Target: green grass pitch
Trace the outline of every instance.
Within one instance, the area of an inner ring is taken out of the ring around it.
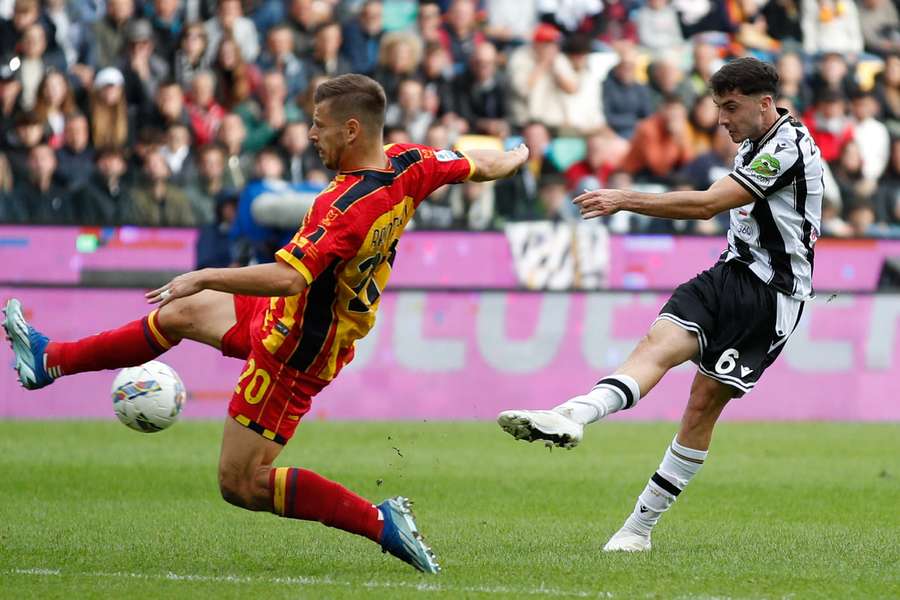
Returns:
[[[798,424],[722,423],[706,466],[658,526],[651,554],[605,555],[600,547],[622,522],[675,431],[675,424],[606,423],[590,428],[584,445],[569,453],[514,441],[489,423],[304,423],[278,463],[315,469],[375,501],[400,493],[412,497],[420,524],[445,569],[437,578],[420,575],[367,541],[322,526],[237,510],[218,499],[215,470],[221,423],[183,422],[161,434],[141,435],[113,422],[3,422],[0,430],[0,597],[13,598],[574,598],[900,598],[900,424]]]

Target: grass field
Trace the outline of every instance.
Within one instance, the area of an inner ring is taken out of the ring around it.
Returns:
[[[422,576],[364,540],[322,526],[243,512],[218,499],[215,470],[221,424],[185,422],[162,434],[141,435],[114,423],[0,423],[0,595],[4,598],[344,598],[348,597],[499,598],[551,597],[620,598],[900,598],[900,425],[780,424],[722,424],[705,468],[656,529],[653,552],[643,555],[606,555],[599,549],[625,518],[675,430],[672,424],[604,424],[592,428],[583,446],[569,453],[514,441],[490,423],[305,423],[278,463],[305,466],[340,481],[375,501],[400,493],[413,497],[420,525],[437,552],[445,572],[436,577]]]

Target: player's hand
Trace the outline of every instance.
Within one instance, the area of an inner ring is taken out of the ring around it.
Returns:
[[[514,167],[513,172],[523,165],[529,159],[530,152],[527,146],[523,142],[515,148],[507,152],[512,156],[514,163]]]
[[[199,292],[204,289],[203,280],[203,276],[201,271],[195,271],[180,275],[176,277],[168,283],[157,289],[146,293],[145,296],[149,304],[159,304],[161,307],[176,299],[190,296]]]
[[[600,190],[587,191],[576,197],[574,202],[580,210],[581,214],[584,219],[588,219],[603,216],[611,215],[621,210],[625,199],[625,194],[622,190],[610,189],[598,189]]]

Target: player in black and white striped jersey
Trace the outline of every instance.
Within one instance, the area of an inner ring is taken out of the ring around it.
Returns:
[[[805,127],[774,105],[779,76],[772,65],[752,58],[741,58],[724,65],[709,81],[719,112],[719,122],[740,145],[732,172],[705,191],[651,194],[620,190],[587,191],[576,199],[584,218],[604,216],[625,210],[656,217],[679,219],[706,219],[730,209],[728,247],[714,266],[676,289],[645,337],[615,373],[600,380],[589,393],[571,399],[551,410],[510,410],[498,416],[499,425],[516,438],[572,448],[581,440],[584,426],[617,411],[631,408],[657,384],[668,370],[690,359],[699,365],[678,432],[622,528],[606,543],[605,551],[645,551],[651,548],[650,535],[653,527],[705,462],[715,424],[729,400],[750,391],[766,368],[774,362],[799,321],[804,302],[812,297],[814,246],[820,230],[823,188],[822,156]]]

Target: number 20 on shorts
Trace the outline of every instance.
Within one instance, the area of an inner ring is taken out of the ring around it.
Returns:
[[[256,367],[255,360],[251,358],[248,361],[245,369],[241,374],[235,387],[235,393],[240,393],[243,386],[243,395],[246,402],[251,405],[259,403],[263,398],[271,383],[271,376],[265,369]]]

